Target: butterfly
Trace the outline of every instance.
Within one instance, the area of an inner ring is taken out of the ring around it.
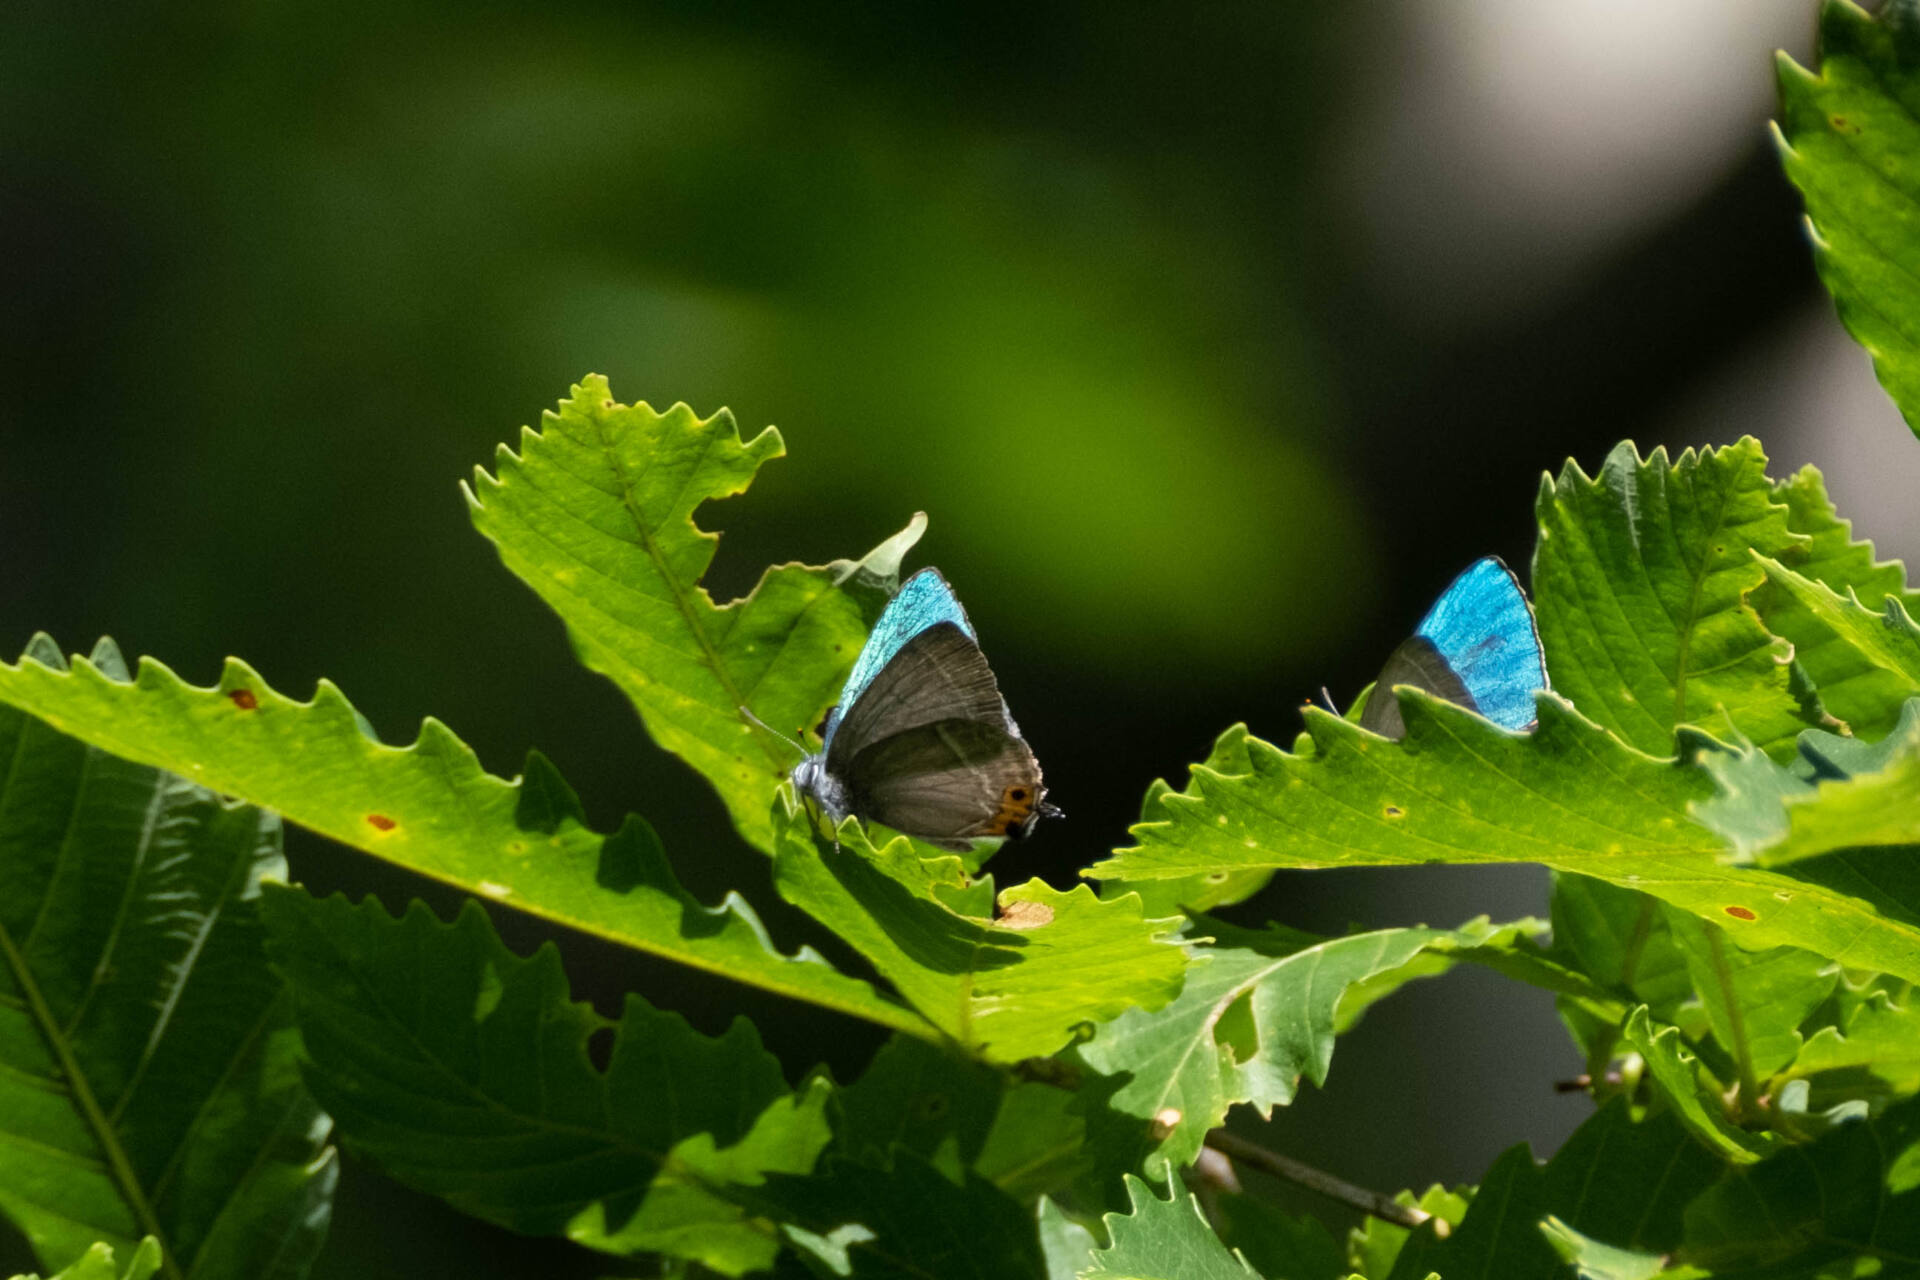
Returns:
[[[1550,687],[1532,609],[1516,577],[1498,557],[1485,557],[1467,568],[1449,585],[1409,637],[1387,659],[1360,718],[1359,725],[1391,739],[1406,735],[1400,705],[1391,691],[1397,685],[1411,685],[1479,713],[1510,730],[1527,730],[1537,721],[1533,693]]]
[[[888,603],[866,641],[840,696],[822,726],[822,750],[803,759],[789,775],[798,792],[816,802],[836,827],[849,813],[953,851],[969,851],[977,839],[1026,838],[1041,818],[1061,815],[1046,800],[1040,767],[1009,712],[964,610],[940,572],[928,567],[910,577]]]

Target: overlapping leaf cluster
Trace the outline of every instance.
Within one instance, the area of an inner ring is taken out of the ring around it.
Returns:
[[[783,445],[772,430],[744,441],[729,416],[621,405],[591,377],[468,489],[474,524],[561,618],[582,661],[614,682],[653,735],[719,793],[740,836],[771,858],[775,890],[846,942],[859,972],[776,942],[747,900],[695,901],[642,816],[595,832],[563,778],[536,752],[517,779],[496,778],[438,721],[404,747],[381,743],[332,684],[299,702],[235,659],[205,688],[107,647],[69,663],[43,638],[0,674],[0,1041],[0,1210],[31,1238],[42,1272],[81,1277],[301,1276],[322,1239],[335,1165],[328,1140],[481,1219],[623,1257],[654,1255],[723,1275],[1219,1278],[1781,1276],[1920,1272],[1920,626],[1920,596],[1838,517],[1815,470],[1771,480],[1759,444],[1646,456],[1624,444],[1591,476],[1572,461],[1540,487],[1532,581],[1553,689],[1520,735],[1415,690],[1398,690],[1407,736],[1391,742],[1316,708],[1291,751],[1231,728],[1181,790],[1155,783],[1130,846],[1088,871],[1101,888],[997,887],[976,862],[850,823],[826,839],[783,785],[792,750],[754,724],[815,724],[835,694],[924,519],[857,559],[771,568],[745,599],[716,603],[702,584],[716,541],[694,519],[702,503],[740,493]],[[1346,1238],[1224,1183],[1208,1135],[1326,1081],[1336,1040],[1378,999],[1467,963],[1552,991],[1600,1108],[1549,1162],[1513,1148],[1474,1187],[1432,1188]],[[1807,196],[1824,277],[1913,421],[1911,176],[1920,153],[1920,2],[1896,0],[1879,19],[1830,3],[1820,74],[1783,71],[1787,170]],[[855,1081],[773,1058],[744,1019],[711,1036],[636,994],[612,1018],[574,1001],[558,950],[515,955],[476,903],[452,919],[309,895],[282,879],[276,815],[488,900],[893,1032]],[[1554,868],[1550,919],[1316,936],[1216,917],[1287,868],[1503,861]]]

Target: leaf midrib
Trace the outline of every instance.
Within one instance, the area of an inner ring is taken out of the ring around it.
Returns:
[[[689,594],[671,570],[637,504],[632,480],[622,465],[609,437],[602,414],[594,413],[589,418],[604,462],[619,488],[619,500],[631,521],[643,549],[664,582],[689,631],[694,636],[708,668],[713,671],[731,705],[737,707],[744,705],[743,697],[708,633],[691,605]],[[719,432],[708,432],[700,457],[689,470],[689,478],[682,488],[682,494],[711,456]],[[760,735],[752,735],[771,764],[780,764],[780,760]]]
[[[127,1156],[78,1063],[30,969],[6,927],[0,923],[0,951],[28,1005],[28,1011],[54,1055],[72,1096],[103,1154],[113,1182],[138,1223],[141,1233],[164,1241],[167,1237],[141,1187]],[[170,1249],[161,1248],[161,1271],[171,1280],[184,1280]]]

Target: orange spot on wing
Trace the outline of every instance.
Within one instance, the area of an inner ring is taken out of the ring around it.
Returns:
[[[377,830],[384,832],[390,831],[398,827],[395,819],[383,814],[376,813],[367,815],[366,821]]]
[[[248,711],[256,709],[259,705],[256,695],[250,690],[243,687],[228,691],[227,695],[237,708]]]
[[[1738,920],[1749,921],[1757,920],[1757,914],[1746,906],[1730,905],[1724,908],[1725,914]]]

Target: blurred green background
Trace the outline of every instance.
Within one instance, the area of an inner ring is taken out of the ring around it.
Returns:
[[[1059,885],[1118,842],[1153,776],[1177,777],[1233,721],[1284,741],[1321,685],[1349,698],[1457,568],[1488,551],[1527,563],[1538,474],[1573,455],[1591,469],[1617,438],[1680,446],[1760,434],[1777,469],[1820,461],[1844,510],[1890,554],[1920,552],[1913,445],[1820,294],[1767,134],[1774,46],[1809,55],[1813,0],[1390,0],[1374,5],[1016,3],[961,6],[347,3],[18,4],[0,14],[0,361],[0,642],[17,650],[37,628],[82,651],[102,632],[203,682],[233,653],[299,696],[328,675],[392,742],[437,714],[505,774],[535,745],[554,758],[600,824],[634,809],[656,821],[697,893],[743,889],[788,944],[834,945],[772,897],[765,864],[725,831],[720,806],[650,744],[610,686],[574,666],[560,627],[469,529],[455,483],[589,370],[608,374],[621,399],[733,408],[747,432],[777,422],[791,454],[702,520],[725,529],[716,594],[746,590],[766,562],[859,554],[924,508],[933,522],[919,553],[958,585],[1069,820],[1002,858],[1002,883],[1038,873]],[[1465,973],[1381,1007],[1341,1048],[1328,1094],[1309,1093],[1264,1136],[1351,1179],[1386,1187],[1472,1180],[1514,1140],[1549,1152],[1587,1109],[1550,1085],[1579,1068],[1542,996]],[[600,1259],[478,1227],[349,1160],[323,1276],[606,1274]],[[1544,875],[1522,870],[1295,874],[1238,914],[1320,929],[1544,912]],[[876,1044],[864,1028],[564,938],[577,986],[606,1005],[630,987],[716,1031],[735,1011],[752,1015],[795,1075],[819,1059],[852,1077]],[[450,895],[295,831],[294,873],[313,887],[453,904]],[[501,915],[523,949],[547,931]]]

